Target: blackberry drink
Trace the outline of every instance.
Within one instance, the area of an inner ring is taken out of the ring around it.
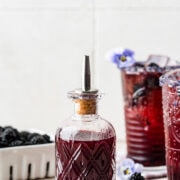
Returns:
[[[167,73],[160,78],[160,81],[162,85],[163,103],[164,121],[166,145],[166,162],[168,174],[168,179],[171,180],[179,180],[180,178],[180,70],[174,70]]]
[[[164,133],[162,111],[161,88],[159,85],[159,78],[162,74],[162,69],[157,65],[153,63],[146,67],[142,64],[137,63],[129,68],[124,69],[122,72],[122,82],[124,98],[125,103],[124,107],[125,117],[126,132],[127,148],[127,156],[131,158],[137,162],[141,163],[145,166],[157,166],[166,164],[165,163]]]

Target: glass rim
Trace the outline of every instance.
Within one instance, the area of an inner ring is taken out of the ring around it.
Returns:
[[[102,99],[100,98],[105,95],[104,94],[103,92],[99,92],[99,91],[95,89],[91,91],[87,92],[82,91],[82,89],[76,89],[72,91],[69,91],[67,94],[68,98],[75,99],[83,99],[87,100],[94,99]]]
[[[148,73],[152,72],[164,74],[165,73],[171,71],[171,70],[180,68],[180,65],[178,64],[171,65],[167,65],[164,67],[158,67],[154,68],[146,66],[146,61],[138,61],[134,64],[131,66],[120,69],[123,70],[121,71],[129,74],[137,74]],[[138,67],[137,65],[137,68],[140,68],[137,70],[133,70],[133,68],[136,68],[135,64],[145,65],[144,66],[140,66]]]
[[[159,80],[160,84],[160,86],[162,86],[166,84],[167,84],[172,87],[176,86],[180,86],[180,67],[175,68],[177,69],[173,69],[169,71],[168,71],[164,74],[160,76]],[[177,76],[179,76],[179,80],[178,81]]]

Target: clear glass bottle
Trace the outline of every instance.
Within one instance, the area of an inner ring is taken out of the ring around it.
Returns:
[[[90,82],[89,59],[86,55],[85,62],[85,73],[83,87],[82,89],[77,90],[69,92],[68,95],[73,101],[75,105],[75,109],[74,114],[72,118],[68,119],[61,124],[56,133],[55,141],[56,147],[55,149],[56,153],[56,180],[95,180],[99,179],[104,180],[110,180],[115,179],[115,156],[116,138],[115,131],[113,127],[108,121],[103,119],[98,115],[97,110],[97,101],[101,98],[102,94],[97,91],[99,90],[92,90],[90,87]]]

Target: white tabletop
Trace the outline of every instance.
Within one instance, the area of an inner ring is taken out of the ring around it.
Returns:
[[[126,145],[125,141],[118,140],[117,145],[117,151],[120,151],[122,155],[124,155],[125,157],[126,153]],[[154,180],[167,180],[166,176],[165,178],[157,178]],[[42,179],[45,180],[55,180],[55,178],[50,178],[48,179]]]
[[[117,153],[121,152],[119,153],[123,156],[122,157],[124,156],[125,158],[126,154],[126,142],[121,140],[118,140],[117,143],[117,148],[116,146],[117,150]],[[167,177],[163,178],[155,178],[155,180],[167,180]]]

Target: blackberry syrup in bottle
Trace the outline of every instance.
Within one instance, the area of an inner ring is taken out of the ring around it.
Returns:
[[[56,171],[56,175],[55,179],[59,180],[115,180],[115,162],[116,138],[115,131],[111,123],[101,117],[97,112],[97,104],[102,95],[97,89],[91,89],[91,80],[90,67],[89,56],[85,56],[82,77],[82,88],[72,91],[68,93],[68,97],[71,98],[74,103],[74,113],[72,117],[62,122],[56,133],[55,140]]]

